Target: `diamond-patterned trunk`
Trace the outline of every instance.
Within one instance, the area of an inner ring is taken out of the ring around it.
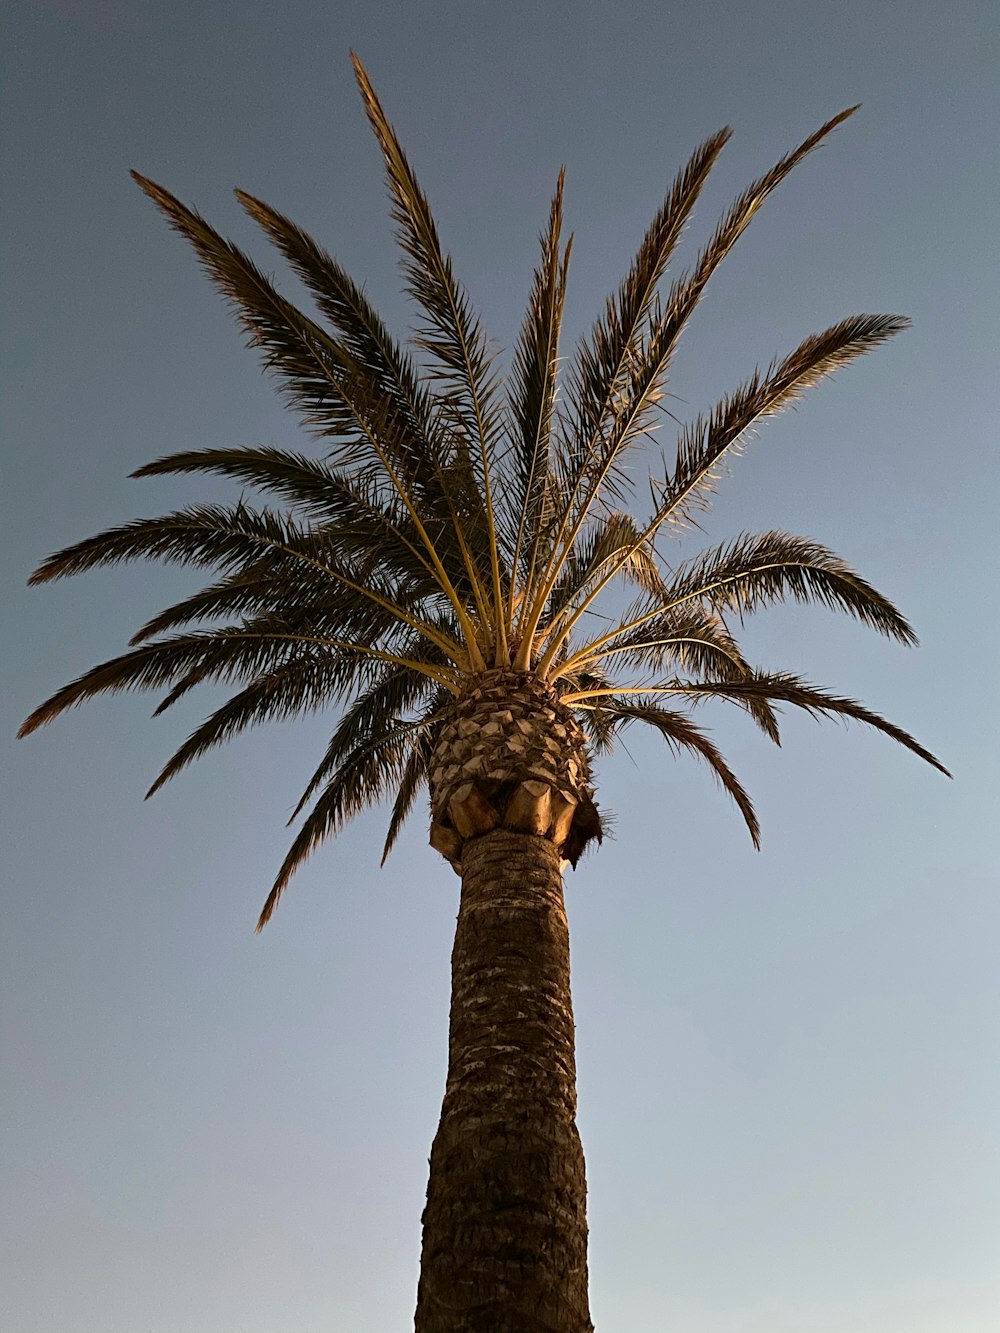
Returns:
[[[467,842],[463,857],[461,903],[453,950],[448,1075],[440,1122],[431,1153],[414,1333],[592,1333],[588,1297],[585,1159],[576,1126],[574,1027],[570,990],[569,944],[559,853],[547,838],[497,828]]]
[[[571,1002],[568,929],[563,899],[562,871],[600,831],[584,737],[573,716],[536,676],[497,670],[478,678],[441,729],[431,764],[432,843],[462,874],[462,893],[453,951],[448,1076],[440,1123],[432,1146],[415,1330],[426,1333],[593,1333],[588,1304],[585,1159],[576,1126],[575,1034]]]
[[[584,736],[571,711],[562,705],[553,691],[534,675],[499,669],[482,674],[461,698],[441,730],[430,765],[431,843],[460,871],[464,841],[498,827],[545,837],[574,867],[588,841],[601,839],[601,824],[590,783],[591,769]]]

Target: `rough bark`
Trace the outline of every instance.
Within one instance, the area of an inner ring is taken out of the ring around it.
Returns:
[[[462,854],[462,894],[453,954],[448,1077],[440,1124],[432,1149],[415,1333],[590,1333],[588,1300],[584,1160],[576,1125],[574,1027],[570,996],[568,931],[563,899],[559,850],[546,837],[498,828],[466,841]]]

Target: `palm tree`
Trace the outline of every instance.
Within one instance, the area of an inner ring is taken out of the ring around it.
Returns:
[[[559,336],[571,245],[562,239],[563,177],[559,176],[512,365],[506,379],[440,244],[431,211],[360,62],[354,64],[366,111],[384,157],[409,293],[421,313],[412,351],[403,350],[338,262],[284,215],[241,191],[237,197],[314,297],[318,317],[296,309],[244,253],[158,184],[134,178],[194,249],[320,447],[319,456],[261,447],[179,452],[146,465],[136,475],[216,473],[277,499],[278,506],[200,505],[112,529],[50,556],[31,579],[35,584],[142,557],[212,570],[207,586],[149,620],[126,653],[92,669],[40,706],[22,727],[26,734],[87,697],[125,690],[164,690],[158,714],[205,681],[235,688],[169,759],[150,793],[212,747],[259,723],[335,706],[338,720],[295,814],[307,811],[257,921],[264,927],[297,866],[353,816],[381,798],[393,798],[385,854],[426,782],[430,798],[430,842],[461,876],[461,903],[454,948],[448,1082],[431,1160],[416,1324],[417,1330],[588,1330],[584,1162],[575,1122],[574,1036],[562,870],[602,835],[591,761],[637,723],[707,763],[758,841],[758,824],[749,796],[690,708],[714,697],[735,704],[777,742],[779,704],[867,723],[942,768],[912,737],[864,706],[787,673],[754,669],[739,649],[732,621],[788,597],[841,610],[905,645],[916,642],[910,626],[888,600],[823,545],[781,532],[742,536],[678,564],[666,560],[659,540],[705,506],[724,461],[756,426],[824,377],[902,330],[906,320],[885,314],[847,317],[754,374],[712,410],[680,428],[674,463],[649,479],[647,500],[639,504],[627,466],[662,418],[666,382],[679,338],[713,274],[767,196],[854,108],[831,119],[737,198],[689,270],[664,283],[677,242],[730,131],[704,142],[672,183],[624,280],[561,374]]]

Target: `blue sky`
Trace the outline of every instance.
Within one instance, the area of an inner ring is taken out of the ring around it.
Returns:
[[[303,442],[198,267],[127,177],[131,166],[159,180],[278,270],[231,196],[240,185],[305,224],[357,276],[400,332],[407,326],[377,153],[349,73],[348,48],[359,50],[421,177],[459,271],[498,341],[514,338],[556,172],[567,164],[567,217],[576,234],[566,332],[581,333],[617,282],[676,167],[724,122],[736,131],[699,210],[687,254],[744,184],[844,105],[864,108],[782,186],[725,265],[689,334],[671,387],[679,416],[692,415],[809,332],[863,309],[908,313],[914,328],[768,425],[737,462],[706,522],[706,541],[778,526],[831,544],[903,608],[923,641],[910,652],[820,610],[774,609],[747,628],[752,655],[863,700],[913,732],[955,771],[951,784],[881,736],[789,717],[781,752],[724,710],[702,715],[759,804],[765,839],[760,854],[709,777],[637,736],[600,770],[602,804],[616,813],[615,838],[569,878],[582,1128],[590,1182],[592,1305],[597,1329],[689,1333],[988,1333],[1000,1309],[1000,1079],[997,1074],[996,615],[997,81],[1000,23],[990,3],[532,4],[151,4],[138,0],[13,0],[6,23],[3,359],[5,466],[4,933],[5,1323],[15,1333],[388,1333],[411,1323],[427,1157],[444,1083],[448,959],[458,888],[416,819],[381,872],[382,812],[362,819],[301,872],[262,938],[251,927],[289,838],[283,824],[325,741],[316,721],[264,731],[201,763],[145,805],[141,795],[166,757],[209,707],[204,698],[151,723],[144,698],[102,700],[15,746],[15,726],[51,689],[122,647],[139,622],[188,584],[178,572],[130,568],[29,592],[23,581],[44,554],[105,526],[224,491],[182,479],[128,481],[145,460],[185,446]]]

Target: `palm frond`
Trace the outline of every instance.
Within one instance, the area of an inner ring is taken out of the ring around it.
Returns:
[[[390,818],[380,864],[384,865],[427,777],[431,758],[441,726],[444,711],[450,702],[449,696],[440,690],[429,702],[410,735],[411,749],[403,769],[397,794]]]
[[[417,342],[440,362],[443,376],[465,411],[462,415],[475,422],[480,443],[485,447],[500,425],[495,413],[496,376],[492,368],[493,355],[485,334],[472,312],[467,295],[454,274],[449,256],[443,252],[435,223],[427,201],[359,59],[352,55],[356,77],[368,117],[383,154],[393,211],[403,251],[408,290],[421,307],[424,320]]]
[[[331,442],[331,455],[343,461],[367,461],[368,473],[401,499],[454,606],[470,653],[477,655],[476,636],[459,597],[450,582],[406,479],[412,453],[407,446],[406,421],[400,421],[394,400],[379,391],[369,372],[342,344],[277,293],[256,265],[238,247],[227,241],[200,216],[159,185],[133,172],[134,179],[166,216],[172,227],[190,241],[207,273],[233,307],[255,345],[263,347],[267,367],[276,372],[283,392],[309,426]],[[494,583],[499,584],[498,566]]]
[[[31,712],[18,731],[18,737],[27,736],[64,712],[88,699],[107,693],[120,693],[130,690],[148,690],[165,688],[186,677],[194,663],[200,660],[197,650],[193,651],[186,638],[182,643],[160,643],[144,646],[94,667],[61,688]]]
[[[284,560],[261,561],[208,586],[160,612],[132,635],[132,645],[148,642],[157,634],[225,618],[233,624],[275,623],[278,616],[283,629],[310,631],[334,640],[350,636],[387,647],[401,631],[401,624],[395,616],[366,595],[356,594],[332,581]],[[359,577],[366,577],[370,571],[359,571]]]
[[[325,653],[327,687],[332,701],[372,662],[387,662],[407,668],[457,693],[447,669],[416,659],[405,659],[396,654],[360,642],[337,642],[315,634],[290,632],[279,617],[194,634],[182,635],[145,644],[93,668],[56,692],[30,714],[17,734],[25,736],[81,702],[108,693],[182,688],[184,693],[196,683],[246,683],[267,672],[281,668],[298,655],[316,650]],[[157,710],[161,711],[179,696],[174,692]]]
[[[551,678],[570,675],[583,664],[614,655],[636,643],[670,634],[676,618],[687,609],[700,604],[715,613],[734,610],[742,616],[790,597],[802,603],[817,603],[849,614],[883,634],[909,646],[917,642],[911,626],[893,605],[831,550],[810,540],[777,531],[758,535],[744,535],[708,551],[676,568],[662,593],[632,607],[614,627],[567,656]]]
[[[278,496],[309,522],[335,526],[339,555],[370,559],[376,550],[380,561],[410,578],[423,571],[440,592],[440,583],[405,509],[358,476],[348,477],[320,460],[272,447],[186,450],[165,456],[138,468],[131,476],[138,478],[163,475],[202,473],[224,476],[250,484],[261,491]],[[463,569],[453,566],[447,571],[455,584],[463,582]]]
[[[336,836],[352,818],[387,795],[389,791],[401,778],[406,756],[404,735],[399,731],[388,730],[371,738],[348,755],[329,782],[300,828],[284,860],[260,914],[256,928],[258,934],[268,922],[282,894],[293,874],[318,846],[329,837]]]
[[[396,790],[397,795],[383,859],[389,851],[423,779],[429,754],[427,734],[432,729],[448,695],[436,692],[415,720],[398,717],[395,707],[413,708],[426,695],[424,684],[401,672],[389,674],[346,712],[327,749],[327,753],[293,813],[291,824],[321,785],[326,784],[293,841],[258,920],[257,932],[265,926],[294,872],[327,837],[335,836],[352,817]]]
[[[723,789],[732,797],[744,819],[755,847],[760,848],[760,827],[751,799],[711,739],[683,714],[646,702],[632,702],[612,696],[603,701],[599,711],[605,714],[613,727],[618,729],[634,721],[643,722],[653,727],[660,733],[675,752],[688,751],[703,759],[710,767]]]
[[[663,614],[653,619],[638,618],[637,628],[621,628],[618,634],[608,637],[590,652],[585,648],[573,654],[557,669],[560,686],[566,692],[585,690],[585,674],[599,662],[604,669],[612,665],[632,669],[634,681],[661,679],[666,670],[681,671],[696,678],[740,681],[753,678],[754,672],[722,619],[697,608],[690,608]],[[746,711],[770,739],[780,745],[780,735],[774,710],[766,698],[752,696],[743,701]],[[607,689],[607,680],[600,683]]]
[[[527,587],[532,585],[542,533],[552,518],[551,444],[556,395],[559,343],[572,239],[560,251],[565,170],[561,169],[551,206],[547,230],[539,237],[543,254],[534,275],[527,312],[516,350],[510,395],[512,419],[515,425],[518,509],[512,566],[515,576],[520,572]]]
[[[141,520],[109,530],[50,556],[31,577],[30,583],[45,582],[104,565],[118,565],[134,559],[157,559],[176,564],[214,565],[225,572],[254,564],[263,553],[279,553],[308,572],[322,575],[343,594],[371,603],[405,626],[417,629],[455,661],[464,660],[465,651],[454,638],[431,625],[426,615],[415,614],[393,598],[392,586],[380,589],[377,579],[369,575],[363,583],[336,565],[335,534],[307,529],[267,511],[257,511],[242,504],[230,509],[218,506],[196,506],[154,519]]]
[[[391,814],[379,866],[384,866],[421,789],[426,781],[429,758],[429,751],[421,735],[413,742],[403,768],[396,797]]]
[[[572,455],[574,439],[591,441],[571,470],[576,475],[583,469],[589,474],[586,509],[604,485],[623,448],[645,428],[644,410],[658,401],[657,392],[681,333],[716,270],[767,197],[822,140],[858,108],[852,106],[829,121],[748,188],[731,207],[696,262],[693,273],[677,278],[663,307],[656,302],[656,292],[671,251],[712,166],[730,134],[727,128],[701,146],[675,184],[674,190],[649,231],[621,295],[621,308],[637,315],[626,338],[607,337],[609,331],[624,330],[616,302],[609,303],[608,317],[595,328],[591,346],[583,345],[574,380],[575,398],[591,405],[589,417],[577,420],[568,435],[567,448]],[[658,242],[666,242],[661,264],[656,262]],[[594,444],[604,443],[595,461]],[[677,229],[670,226],[676,207]],[[648,337],[640,337],[647,326]]]
[[[237,189],[238,201],[278,248],[315,299],[318,309],[330,322],[356,363],[366,369],[380,393],[394,402],[399,420],[407,425],[405,439],[412,449],[412,470],[408,475],[414,478],[427,473],[427,449],[441,444],[436,431],[434,403],[421,382],[410,357],[404,352],[362,290],[330,254],[293,221],[263,201]]]
[[[352,356],[340,342],[278,293],[271,282],[243,251],[220,235],[206,220],[158,184],[133,171],[133,179],[163,213],[170,225],[191,243],[203,268],[233,309],[254,345],[262,350],[266,366],[276,374],[281,391],[315,433],[335,439],[345,435],[358,445],[371,437],[371,419],[387,426],[386,404]],[[396,432],[385,429],[381,435],[391,440]]]
[[[575,499],[584,481],[586,495],[592,498],[608,480],[616,460],[613,423],[619,418],[623,392],[634,376],[643,331],[654,306],[656,292],[708,176],[732,133],[727,126],[703,143],[678,175],[646,233],[627,276],[608,301],[603,316],[595,324],[589,337],[580,342],[570,375],[572,409],[564,421],[561,436],[561,462],[566,473],[573,479]]]
[[[848,318],[820,333],[807,338],[781,362],[772,364],[763,374],[756,372],[736,391],[724,399],[709,417],[699,417],[684,430],[678,442],[676,465],[667,483],[653,530],[669,517],[676,521],[685,514],[693,501],[704,501],[717,479],[717,468],[725,453],[737,446],[754,424],[785,409],[804,393],[834,371],[872,350],[909,326],[909,320],[897,315],[861,315]]]
[[[693,502],[704,504],[718,477],[716,470],[724,454],[736,446],[755,422],[781,410],[829,373],[875,347],[907,326],[908,321],[899,316],[867,315],[849,318],[818,335],[811,336],[779,364],[771,366],[763,376],[757,372],[742,388],[719,404],[710,418],[701,418],[685,429],[678,444],[676,465],[651,520],[636,538],[636,548],[653,540],[666,521],[681,521]],[[633,554],[627,548],[566,621],[562,632],[566,635]],[[548,667],[560,645],[552,642],[543,661]]]
[[[789,703],[817,717],[843,717],[859,721],[883,733],[912,751],[946,776],[952,776],[936,757],[918,743],[911,735],[854,700],[834,695],[791,674],[755,672],[750,679],[695,682],[677,679],[633,687],[620,684],[569,692],[563,696],[564,702],[584,707],[603,696],[614,698],[636,695],[641,697],[669,696],[686,697],[694,701],[717,698],[743,705],[751,698],[765,699],[771,703]]]
[[[596,433],[602,437],[602,447],[593,455],[582,460],[588,477],[582,509],[587,510],[619,467],[623,452],[648,432],[652,424],[650,414],[660,403],[664,379],[681,335],[714,273],[767,197],[822,140],[858,108],[851,107],[829,121],[748,188],[732,206],[696,262],[693,272],[676,279],[664,304],[654,299],[656,293],[651,291],[646,334],[631,343],[626,375],[619,384],[613,412],[605,414],[608,424]]]
[[[276,495],[293,507],[317,519],[350,525],[362,518],[380,518],[387,523],[398,520],[403,512],[398,504],[366,483],[365,476],[348,476],[325,461],[290,451],[267,446],[185,450],[162,456],[134,470],[131,476],[137,478],[171,475],[205,474],[222,476],[246,483],[265,493]]]
[[[815,717],[842,717],[858,721],[881,732],[913,752],[946,776],[953,776],[934,755],[923,747],[908,733],[855,700],[835,695],[787,673],[758,673],[753,680],[733,682],[710,682],[688,683],[672,692],[685,694],[693,698],[721,697],[741,702],[751,697],[763,697],[772,702],[791,704]]]
[[[233,507],[198,505],[157,518],[138,520],[102,532],[50,555],[29,578],[29,586],[52,581],[104,566],[116,566],[137,559],[157,559],[172,563],[203,566],[215,565],[222,569],[238,568],[241,561],[264,549],[291,546],[298,534],[293,534],[289,524],[272,525],[268,516],[240,504]]]
[[[603,317],[596,322],[589,339],[580,341],[570,376],[570,409],[560,423],[556,476],[562,501],[550,522],[540,587],[522,614],[520,667],[527,667],[529,649],[566,555],[572,550],[589,513],[604,486],[611,484],[621,444],[609,443],[620,408],[621,393],[633,370],[656,291],[711,168],[730,135],[726,128],[701,145],[677,177],[646,233],[631,267],[616,293],[609,298]]]
[[[388,663],[374,674],[364,691],[360,691],[345,710],[327,745],[323,756],[291,814],[289,823],[294,821],[319,789],[337,769],[347,756],[370,736],[379,734],[390,718],[393,728],[407,727],[406,717],[422,708],[434,684],[426,677],[401,665]],[[420,715],[426,718],[441,707],[441,699],[449,697],[445,690],[431,694],[433,709]],[[414,736],[421,726],[429,725],[428,721],[410,724]],[[414,652],[420,651],[418,645],[413,644]]]
[[[835,115],[747,188],[730,207],[696,260],[692,270],[676,279],[662,304],[657,304],[650,314],[648,339],[644,348],[636,381],[642,395],[648,395],[668,366],[682,333],[701,299],[710,280],[768,197],[804,159],[814,151],[831,133],[859,108],[856,104]],[[634,386],[629,411],[641,429],[641,403]]]
[[[160,701],[150,715],[154,718],[160,716],[171,708],[181,699],[203,682],[203,678],[199,670],[192,670],[175,684]]]
[[[435,222],[426,199],[359,59],[352,54],[356,77],[369,120],[383,154],[400,244],[403,251],[407,288],[424,313],[415,343],[433,357],[443,388],[442,397],[455,407],[454,426],[459,435],[470,430],[469,457],[481,490],[490,554],[493,603],[497,617],[497,655],[506,655],[506,638],[501,611],[504,602],[500,569],[499,530],[496,523],[492,479],[496,452],[504,424],[498,401],[498,378],[494,368],[494,353],[447,256],[442,249]]]
[[[624,449],[648,431],[648,412],[660,402],[662,382],[681,333],[711,277],[767,196],[830,132],[858,108],[851,107],[829,121],[744,192],[729,211],[698,260],[693,274],[675,281],[665,307],[655,303],[656,282],[648,290],[648,336],[637,328],[635,338],[623,344],[615,376],[628,372],[628,384],[598,373],[596,379],[607,391],[612,409],[605,425],[605,406],[591,433],[582,436],[592,442],[574,458],[570,449],[565,466],[573,476],[569,504],[558,528],[543,583],[543,593],[536,598],[534,610],[528,616],[518,665],[526,665],[527,644],[533,642],[535,630],[562,560],[604,488],[610,485]],[[576,397],[586,402],[589,352],[584,350],[574,385]],[[648,534],[653,535],[670,512],[655,515]],[[601,325],[594,332],[594,345],[602,345]],[[560,649],[552,644],[549,659]],[[604,367],[605,372],[613,362],[613,356]]]
[[[573,610],[612,565],[625,581],[642,589],[652,597],[663,597],[665,590],[663,578],[650,546],[642,542],[634,518],[625,512],[616,511],[593,521],[586,532],[582,534],[562,565],[558,579],[552,590],[546,628],[539,627],[539,637],[543,639],[558,618]]]
[[[891,602],[830,549],[810,539],[776,531],[757,535],[743,534],[732,541],[709,550],[675,569],[659,606],[649,603],[655,615],[692,603],[701,603],[717,610],[733,610],[745,615],[789,598],[801,603],[818,604],[846,613],[880,633],[910,647],[917,642],[913,629]]]
[[[380,395],[391,404],[394,417],[399,423],[400,462],[408,490],[419,500],[421,514],[437,518],[435,544],[447,566],[449,556],[475,557],[482,543],[476,539],[485,525],[481,493],[473,475],[457,465],[454,431],[448,427],[437,404],[420,380],[417,368],[396,342],[361,289],[336,261],[295,223],[259,199],[237,190],[237,198],[288,260],[313,295],[320,310],[333,325],[355,362],[364,368]]]
[[[247,687],[232,697],[210,715],[185,741],[168,761],[146,793],[147,799],[192,762],[214,748],[244,731],[267,722],[289,719],[320,709],[330,703],[333,680],[328,655],[319,652],[305,653],[298,651],[293,660],[256,676]],[[185,693],[198,682],[198,676],[188,676],[176,687],[156,711],[160,713],[177,701],[179,689]]]
[[[18,734],[26,735],[78,704],[102,694],[156,690],[203,680],[225,683],[249,681],[261,671],[279,667],[303,638],[280,633],[249,635],[239,626],[231,630],[178,636],[144,645],[94,667],[58,691],[31,713]]]

